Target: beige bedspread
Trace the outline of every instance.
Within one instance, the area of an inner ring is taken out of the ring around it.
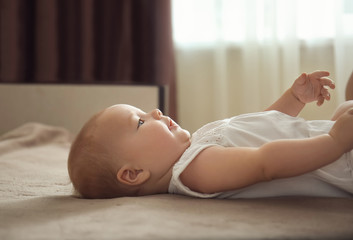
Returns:
[[[160,195],[136,198],[126,198],[103,200],[87,200],[77,198],[71,195],[71,187],[66,168],[66,160],[72,136],[64,129],[33,123],[29,123],[0,137],[0,239],[147,239],[353,239],[353,199],[307,198],[283,198],[235,200],[199,199],[169,195]]]

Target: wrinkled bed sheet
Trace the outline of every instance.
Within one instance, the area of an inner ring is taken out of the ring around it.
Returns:
[[[72,195],[72,188],[67,173],[67,155],[73,137],[66,129],[35,123],[28,123],[0,137],[0,239],[160,239],[353,239],[353,199],[323,198],[280,198],[225,200],[211,199],[198,199],[172,195],[159,195],[135,198],[125,198],[102,200],[87,200],[78,198]]]

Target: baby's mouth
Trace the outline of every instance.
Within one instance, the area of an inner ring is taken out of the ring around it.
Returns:
[[[175,127],[177,126],[170,117],[169,120],[169,130],[171,130]]]

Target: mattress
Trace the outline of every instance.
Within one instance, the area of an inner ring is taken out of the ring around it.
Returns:
[[[228,200],[214,199],[200,199],[166,194],[141,197],[129,197],[99,200],[89,200],[79,198],[73,194],[67,171],[67,157],[74,134],[65,128],[35,122],[28,122],[0,136],[0,239],[192,239],[353,239],[353,200],[344,198],[306,198],[300,197]]]

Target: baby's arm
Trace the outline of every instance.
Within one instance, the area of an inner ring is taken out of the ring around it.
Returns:
[[[346,100],[353,100],[353,71],[347,83],[346,90]]]
[[[297,116],[303,108],[305,104],[313,101],[317,101],[317,105],[322,105],[325,100],[330,100],[330,95],[327,88],[335,89],[335,85],[331,79],[326,77],[329,76],[329,72],[323,71],[316,71],[309,74],[303,73],[296,79],[291,88],[286,91],[279,99],[266,110],[277,110],[292,116]]]
[[[230,148],[216,146],[207,148],[203,151],[195,158],[181,175],[182,182],[192,190],[204,193],[210,193],[233,190],[248,186],[259,182],[282,178],[297,176],[312,171],[335,161],[344,153],[353,149],[353,108],[345,113],[337,120],[330,133],[307,139],[293,140],[281,140],[270,142],[258,148],[228,147]]]
[[[208,148],[201,152],[190,164],[181,176],[182,182],[192,190],[204,193],[212,193],[237,189],[251,185],[259,182],[268,181],[273,179],[291,177],[306,173],[314,170],[334,161],[340,157],[342,153],[341,149],[337,147],[334,141],[330,135],[324,135],[318,137],[300,140],[282,140],[276,141],[266,144],[259,148],[228,147],[221,147],[217,146]]]
[[[276,110],[286,114],[294,117],[298,116],[298,115],[304,107],[306,103],[301,102],[299,99],[294,96],[291,89],[288,89],[278,100],[265,110],[267,111],[272,110]]]

